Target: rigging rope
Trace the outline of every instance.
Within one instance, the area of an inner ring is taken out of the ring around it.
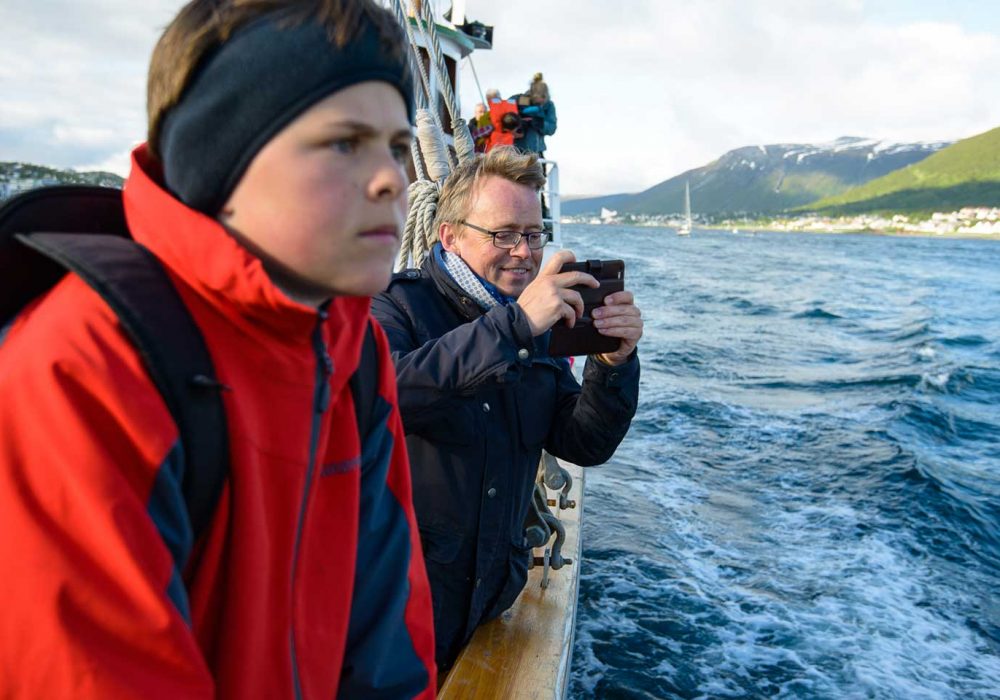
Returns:
[[[396,14],[404,28],[408,38],[413,59],[412,64],[416,66],[426,100],[425,108],[430,114],[439,130],[443,133],[443,127],[434,105],[435,105],[434,93],[431,89],[430,79],[420,53],[419,46],[416,41],[411,24],[403,4],[403,0],[395,0]]]
[[[429,2],[410,1],[410,13],[404,8],[404,0],[394,0],[395,15],[404,28],[410,45],[411,63],[419,77],[422,91],[418,91],[418,102],[421,106],[416,113],[416,138],[411,144],[411,153],[418,178],[408,189],[409,210],[395,269],[401,270],[411,263],[418,268],[437,239],[437,233],[433,228],[439,194],[444,181],[458,163],[475,157],[474,144],[466,122],[462,119],[441,52],[435,24]],[[434,71],[435,82],[441,90],[451,121],[455,151],[450,150],[444,138],[444,130],[436,108],[437,100],[413,30],[413,23],[417,26],[427,47],[430,68]],[[411,25],[409,14],[415,19]]]
[[[469,131],[467,123],[461,118],[460,111],[449,77],[440,47],[436,24],[433,18],[429,2],[417,2],[418,8],[423,16],[417,18],[417,24],[429,49],[429,53],[433,58],[431,65],[435,72],[436,79],[445,99],[445,104],[452,121],[451,125],[455,148],[460,162],[474,158],[475,154],[474,142]]]
[[[478,76],[476,69],[472,60],[472,56],[470,53],[466,58],[467,63],[472,70],[472,72],[479,94],[481,103],[486,105],[486,101]]]

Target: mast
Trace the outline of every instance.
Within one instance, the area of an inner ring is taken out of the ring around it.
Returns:
[[[690,202],[690,194],[689,183],[686,179],[685,184],[684,218],[684,220],[677,229],[677,235],[682,236],[686,236],[690,235],[692,227],[692,220]]]
[[[692,221],[689,183],[687,180],[685,186],[685,219],[687,228],[690,230],[692,226]]]

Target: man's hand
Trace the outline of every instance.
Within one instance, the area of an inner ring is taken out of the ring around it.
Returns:
[[[582,272],[558,272],[565,263],[575,262],[575,255],[570,250],[560,250],[554,254],[539,274],[523,291],[516,301],[526,315],[533,337],[537,337],[547,331],[561,319],[565,319],[568,326],[573,327],[578,317],[583,316],[584,304],[581,295],[570,287],[581,284],[592,287],[600,287],[599,283],[592,275]]]
[[[642,335],[643,323],[640,310],[634,303],[633,294],[627,290],[607,295],[604,301],[604,305],[593,310],[594,324],[601,334],[622,339],[618,349],[614,352],[597,355],[600,360],[609,365],[619,365],[624,363],[635,348]]]

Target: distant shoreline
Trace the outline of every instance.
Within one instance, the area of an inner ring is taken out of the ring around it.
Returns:
[[[914,231],[898,231],[863,229],[853,230],[810,230],[771,228],[764,226],[752,226],[750,227],[737,227],[736,235],[748,233],[776,233],[794,235],[869,235],[892,237],[946,239],[981,240],[991,240],[1000,242],[1000,234],[984,234],[951,232],[947,233],[918,232]],[[652,228],[676,231],[675,226],[648,224],[597,224],[582,222],[568,222],[562,225],[584,226],[595,228],[617,226],[625,226],[633,228]],[[722,232],[731,232],[734,227],[730,226],[708,225],[696,225],[691,236],[697,236],[697,230],[708,230]]]
[[[871,235],[892,237],[950,239],[989,240],[1000,241],[1000,234],[983,234],[967,232],[953,232],[941,233],[914,231],[900,231],[865,229],[849,230],[793,230],[756,226],[744,229],[737,227],[739,233],[746,231],[766,233],[774,233],[816,235]],[[697,228],[727,232],[732,230],[732,226],[713,226],[705,225]]]
[[[860,234],[893,237],[951,239],[1000,240],[1000,234],[983,234],[960,232],[939,233],[911,231],[899,231],[864,229],[850,230],[791,230],[756,226],[744,228],[737,227],[739,232],[748,231],[766,233],[833,235],[840,235],[844,234],[853,235]],[[729,226],[714,226],[706,225],[695,227],[707,230],[725,231],[731,231],[733,227]]]

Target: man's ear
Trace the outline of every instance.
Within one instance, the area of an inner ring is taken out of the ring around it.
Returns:
[[[445,251],[454,253],[457,252],[458,232],[458,226],[448,222],[442,222],[439,227],[439,238]]]

